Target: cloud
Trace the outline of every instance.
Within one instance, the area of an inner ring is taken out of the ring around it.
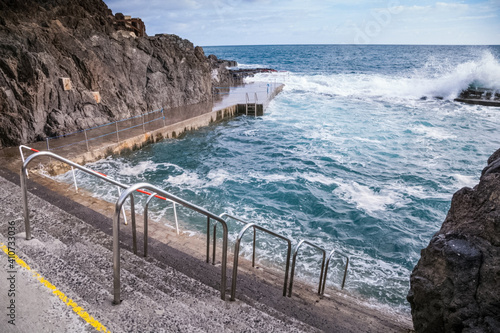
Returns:
[[[426,43],[418,34],[432,37],[433,42],[446,44],[450,43],[465,44],[475,42],[473,38],[451,40],[450,36],[470,36],[481,34],[492,44],[500,44],[500,0],[465,0],[461,1],[431,0],[339,0],[335,1],[313,0],[218,0],[211,1],[193,0],[162,1],[158,0],[105,0],[112,11],[143,18],[146,24],[148,34],[165,33],[177,34],[199,45],[272,44],[295,43],[353,43],[355,35],[369,27],[370,38],[365,40],[371,43]]]

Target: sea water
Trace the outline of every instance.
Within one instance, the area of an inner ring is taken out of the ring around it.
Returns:
[[[350,264],[345,288],[349,293],[404,312],[410,311],[406,300],[411,272],[434,233],[438,231],[448,211],[453,193],[465,186],[474,187],[490,154],[500,147],[500,108],[464,104],[454,101],[462,89],[471,85],[500,90],[500,46],[422,46],[282,45],[277,46],[241,46],[205,47],[205,53],[237,61],[240,67],[269,67],[281,72],[257,75],[246,80],[263,84],[281,82],[285,84],[284,90],[271,102],[263,117],[239,117],[186,134],[177,139],[165,140],[129,154],[92,163],[91,167],[124,183],[149,182],[217,214],[225,212],[256,223],[297,241],[305,239],[329,251],[335,249],[340,256],[335,256],[328,277],[328,284],[339,287],[344,267],[340,253],[349,256]],[[276,240],[259,234],[257,256],[262,265],[281,267],[285,259],[285,246]],[[298,257],[297,275],[314,283],[318,282],[321,255],[313,248],[305,246]],[[79,184],[103,198],[115,203],[117,196],[116,190],[80,173]],[[186,210],[179,209],[180,227],[191,232],[205,233],[205,220]],[[156,219],[162,216],[173,219],[171,205],[154,201],[152,208]],[[234,240],[241,226],[230,222],[230,239]],[[251,252],[249,239],[244,238],[243,254],[248,257]],[[72,180],[69,174],[62,179]]]

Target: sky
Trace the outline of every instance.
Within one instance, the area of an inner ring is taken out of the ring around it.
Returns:
[[[500,45],[500,0],[429,1],[397,0],[341,0],[335,1],[319,0],[165,0],[104,0],[113,13],[118,12],[140,18],[145,22],[147,34],[151,36],[160,33],[175,34],[201,46],[242,45],[304,44],[439,44]]]

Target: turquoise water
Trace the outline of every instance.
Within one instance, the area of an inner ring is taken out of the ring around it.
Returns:
[[[464,186],[474,186],[490,154],[500,147],[500,108],[466,105],[452,101],[460,91],[473,83],[500,90],[500,47],[406,46],[262,46],[206,47],[205,54],[215,53],[219,58],[234,59],[243,67],[270,67],[287,72],[257,75],[251,82],[284,82],[285,90],[272,101],[263,117],[240,117],[184,135],[181,139],[163,141],[127,155],[92,163],[91,167],[126,183],[148,181],[218,214],[226,212],[265,226],[295,240],[306,239],[328,250],[337,249],[352,258],[345,289],[352,293],[404,312],[408,311],[406,300],[410,273],[419,258],[420,250],[426,246],[445,218],[453,193]],[[298,267],[298,275],[317,282],[319,255],[310,249],[305,249]],[[260,238],[258,256],[262,261],[284,262],[283,247],[266,238]],[[116,191],[80,174],[82,186],[111,201],[116,201]],[[204,220],[182,209],[179,214],[184,223],[182,227],[193,232],[204,232]],[[327,282],[338,287],[341,281],[342,266],[335,265]],[[155,203],[155,215],[172,218],[172,209]],[[230,230],[233,240],[239,229],[233,226]]]

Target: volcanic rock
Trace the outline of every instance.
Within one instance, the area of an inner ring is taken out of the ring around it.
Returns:
[[[500,148],[488,159],[488,165],[483,171],[479,184],[472,188],[463,188],[454,194],[449,212],[441,228],[432,238],[427,248],[421,251],[421,258],[412,273],[410,282],[411,286],[407,299],[410,303],[414,325],[416,332],[500,332]]]
[[[212,101],[212,83],[227,80],[228,74],[225,63],[208,59],[200,47],[194,47],[192,43],[177,36],[164,34],[151,37],[138,37],[134,30],[115,17],[103,1],[99,0],[30,0],[18,1],[0,0],[0,147],[21,144],[125,118],[163,107],[167,108]]]

